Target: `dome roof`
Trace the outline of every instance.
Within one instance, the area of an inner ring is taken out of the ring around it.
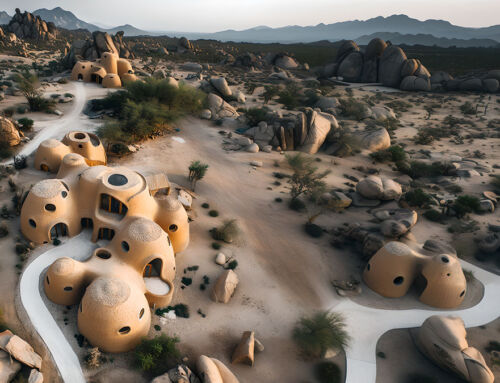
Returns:
[[[32,187],[31,192],[38,197],[43,198],[53,198],[57,196],[63,187],[60,180],[54,179],[46,179],[48,180],[43,180],[39,182]]]
[[[160,238],[163,232],[162,228],[157,224],[153,221],[145,218],[139,218],[134,220],[129,227],[128,231],[131,238],[137,241],[146,242],[151,242],[156,240]]]
[[[108,278],[98,278],[86,289],[86,294],[93,302],[110,307],[115,307],[126,301],[130,295],[130,288],[128,284],[121,280]]]
[[[75,267],[75,264],[73,259],[69,258],[61,258],[56,261],[55,261],[51,267],[51,271],[55,274],[62,275],[68,275],[72,273]]]

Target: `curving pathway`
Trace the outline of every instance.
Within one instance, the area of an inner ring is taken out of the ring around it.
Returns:
[[[50,352],[64,382],[73,383],[86,383],[79,359],[51,314],[44,302],[40,279],[46,269],[58,258],[69,257],[82,261],[89,257],[96,246],[91,240],[90,232],[85,231],[80,234],[49,250],[42,254],[29,264],[21,276],[20,285],[20,295],[21,301],[35,329],[45,343]]]
[[[500,277],[464,261],[461,261],[463,267],[474,272],[475,277],[484,284],[484,295],[481,301],[475,306],[467,309],[442,311],[414,309],[410,310],[386,310],[362,306],[350,300],[345,300],[334,307],[334,311],[343,313],[345,318],[348,332],[352,337],[350,345],[346,351],[346,383],[376,383],[376,346],[379,339],[385,332],[393,329],[419,327],[431,315],[451,315],[460,316],[464,321],[466,327],[474,327],[486,324],[500,317]]]
[[[74,130],[76,126],[83,126],[80,123],[80,117],[86,104],[87,98],[86,89],[84,83],[78,82],[74,82],[74,99],[70,110],[60,118],[56,120],[52,120],[36,122],[36,127],[39,128],[39,132],[29,142],[28,141],[16,155],[21,155],[28,156],[37,149],[41,142],[47,139],[56,137],[60,138],[69,131]],[[13,159],[8,159],[2,163],[5,164],[13,163]]]

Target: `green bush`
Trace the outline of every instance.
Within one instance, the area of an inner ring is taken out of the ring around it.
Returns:
[[[32,130],[34,123],[34,121],[33,120],[29,118],[24,117],[19,119],[18,119],[17,123],[18,122],[22,131],[27,132]]]
[[[241,234],[241,230],[235,219],[225,220],[222,225],[212,230],[212,236],[215,240],[219,240],[228,243],[236,243],[240,240]]]
[[[423,216],[429,220],[435,222],[437,222],[441,223],[445,221],[447,217],[446,215],[442,213],[437,210],[433,209],[429,209],[423,213]]]
[[[457,198],[454,202],[452,206],[454,210],[459,218],[463,217],[469,213],[478,212],[480,209],[480,202],[478,198],[473,196],[467,195],[462,195]]]
[[[350,338],[345,329],[344,317],[341,314],[327,311],[319,311],[309,317],[304,317],[299,320],[293,331],[293,338],[305,356],[316,358],[322,358],[329,349],[342,349],[347,346]]]
[[[411,206],[422,208],[428,208],[429,206],[434,204],[432,197],[421,189],[417,188],[409,191],[403,197],[406,202]]]
[[[393,145],[387,149],[378,151],[369,155],[377,162],[393,162],[398,163],[396,162],[406,161],[407,157],[406,153],[402,147],[398,145]]]
[[[200,206],[203,208],[207,209],[211,206],[207,203],[204,203]]]
[[[465,103],[460,106],[460,108],[461,112],[465,115],[472,115],[476,114],[476,110],[473,105],[470,101],[466,101]]]
[[[221,244],[217,242],[213,242],[211,245],[213,249],[218,250],[223,246]]]
[[[367,106],[363,103],[358,101],[352,97],[347,98],[341,98],[339,99],[341,114],[345,117],[354,119],[360,121],[366,117],[367,113]]]
[[[152,339],[145,339],[139,344],[135,350],[135,362],[137,367],[153,376],[161,375],[173,367],[179,362],[180,353],[176,346],[179,342],[179,338],[175,337],[168,337],[165,333]]]
[[[310,222],[307,222],[305,225],[305,230],[308,235],[314,238],[318,238],[322,236],[323,234],[323,230],[320,226]]]
[[[16,111],[17,110],[13,107],[8,107],[3,110],[3,114],[7,117],[12,117]]]
[[[295,211],[302,211],[304,210],[306,206],[304,202],[300,199],[296,198],[297,199],[291,199],[289,204],[289,208]]]
[[[339,367],[333,362],[326,361],[319,363],[315,366],[315,376],[319,383],[341,383],[341,372]]]
[[[452,168],[450,164],[439,162],[435,162],[431,164],[425,162],[419,161],[413,161],[409,163],[405,161],[401,161],[396,164],[399,170],[404,173],[415,179],[423,177],[433,177],[446,175],[450,175]]]
[[[252,126],[257,126],[259,122],[264,121],[268,121],[270,109],[266,107],[259,108],[255,107],[244,110],[244,113],[247,120],[249,126],[254,127]]]
[[[278,102],[284,105],[286,109],[292,110],[298,107],[301,103],[300,94],[301,90],[300,86],[293,82],[290,82],[285,88],[285,89],[280,91],[279,94]]]
[[[219,212],[216,210],[210,210],[209,212],[209,216],[212,217],[217,217],[219,216]]]
[[[11,157],[13,153],[13,151],[9,144],[8,143],[4,141],[0,141],[0,158],[4,159],[7,158]]]

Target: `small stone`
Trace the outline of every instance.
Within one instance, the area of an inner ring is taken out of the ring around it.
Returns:
[[[216,255],[215,262],[216,264],[220,265],[224,265],[226,262],[226,255],[224,253],[220,252]]]
[[[251,165],[255,167],[262,167],[263,165],[264,164],[260,161],[251,161],[250,164]]]
[[[257,144],[255,143],[251,143],[253,144],[248,145],[245,150],[250,153],[255,153],[259,152],[259,148]]]
[[[480,207],[479,205],[480,211],[484,212],[493,213],[495,209],[495,206],[493,202],[489,199],[484,199],[480,201]]]
[[[263,152],[267,153],[271,153],[272,151],[272,146],[270,145],[265,145],[262,149]]]
[[[261,341],[256,338],[255,339],[254,343],[255,345],[255,351],[258,352],[262,352],[266,349],[265,348]]]

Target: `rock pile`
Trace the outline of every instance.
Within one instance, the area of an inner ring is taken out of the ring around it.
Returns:
[[[117,32],[116,36],[111,36],[106,32],[94,31],[91,38],[84,40],[75,40],[68,51],[67,55],[63,58],[62,62],[65,67],[71,68],[75,65],[77,61],[94,61],[101,57],[103,53],[107,52],[112,53],[122,58],[134,58],[133,54],[130,50],[128,46],[123,40],[123,32]]]
[[[21,363],[32,369],[29,376],[29,382],[38,383],[43,382],[43,376],[40,371],[42,363],[42,359],[27,342],[22,339],[8,330],[0,333],[0,382],[10,382],[21,369]]]
[[[21,13],[20,9],[16,7],[15,14],[7,26],[8,31],[14,33],[16,37],[22,39],[45,40],[55,39],[58,31],[54,23],[50,22],[46,22],[39,17],[27,12]]]

